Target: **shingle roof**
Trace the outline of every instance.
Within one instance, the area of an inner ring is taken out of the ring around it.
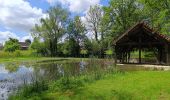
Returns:
[[[170,43],[170,36],[168,36],[164,34],[162,34],[152,28],[146,23],[142,21],[143,22],[139,22],[134,25],[130,28],[124,33],[114,40],[114,44],[116,44],[117,41],[118,43],[118,41],[129,33],[137,29],[141,28],[141,27],[145,29],[151,33],[158,38],[161,39],[165,40],[165,41]]]
[[[20,42],[18,43],[22,46],[20,47],[29,47],[29,44],[25,42]]]

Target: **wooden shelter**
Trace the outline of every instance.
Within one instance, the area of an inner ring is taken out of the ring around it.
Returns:
[[[142,51],[146,51],[148,50],[153,51],[156,56],[158,63],[155,64],[163,64],[170,65],[170,37],[164,35],[159,33],[160,32],[155,31],[154,29],[149,27],[145,22],[140,22],[136,24],[120,36],[114,41],[114,44],[116,56],[116,62],[118,61],[121,63],[129,63],[130,55],[132,51],[139,51],[138,62],[139,64],[143,63],[141,59],[141,53]]]

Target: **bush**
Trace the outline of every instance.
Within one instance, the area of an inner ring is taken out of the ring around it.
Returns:
[[[4,49],[4,51],[11,52],[13,52],[20,49],[20,45],[18,40],[13,38],[9,38],[9,40],[5,42]]]
[[[14,51],[16,52],[8,52],[0,51],[0,58],[5,58],[18,57],[35,57],[39,56],[35,50],[27,50],[23,51],[19,50]]]
[[[17,57],[21,57],[22,55],[20,50],[16,50],[14,53],[14,56]]]
[[[39,96],[38,95],[42,92],[48,90],[48,87],[47,82],[46,82],[43,80],[40,81],[36,80],[32,83],[27,85],[23,85],[25,86],[21,87],[21,90],[18,90],[20,91],[16,93],[18,94],[11,95],[9,98],[9,100],[28,100],[26,99],[32,97],[32,100],[41,100]]]
[[[74,77],[70,78],[66,77],[68,78],[62,77],[64,78],[59,79],[61,80],[56,81],[50,86],[51,90],[56,91],[60,91],[64,92],[68,90],[74,91],[78,89],[79,89],[85,85],[83,83],[85,82],[83,80],[79,78],[79,79]]]

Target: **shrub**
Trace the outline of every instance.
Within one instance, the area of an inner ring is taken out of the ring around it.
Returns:
[[[21,91],[19,88],[19,92],[18,90],[17,94],[11,95],[9,98],[9,100],[26,100],[28,98],[33,97],[33,100],[40,100],[42,99],[38,98],[38,95],[42,92],[48,90],[48,84],[46,84],[47,82],[43,80],[39,81],[41,80],[34,80],[33,83],[29,84],[26,85],[26,83],[22,88],[21,86]]]
[[[14,56],[17,57],[21,57],[22,55],[20,50],[16,50],[14,53]]]
[[[9,40],[5,42],[4,49],[5,51],[9,52],[13,52],[20,49],[20,45],[18,40],[13,38],[9,38]]]
[[[83,82],[84,83],[82,79],[73,77],[72,78],[64,77],[59,80],[54,82],[50,87],[52,90],[56,91],[60,91],[64,92],[68,90],[70,90],[74,91],[78,89],[79,89],[84,86]]]
[[[19,50],[14,51],[16,52],[8,52],[0,51],[0,58],[5,58],[18,57],[35,57],[39,56],[35,50],[27,50],[23,51]]]

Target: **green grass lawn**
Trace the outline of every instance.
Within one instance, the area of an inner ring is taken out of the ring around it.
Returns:
[[[49,91],[42,94],[42,98],[48,99],[51,100],[59,100],[57,99],[64,100],[71,100],[69,99],[76,100],[74,99],[79,100],[169,100],[170,98],[170,72],[158,71],[140,71],[138,72],[134,72],[122,74],[110,75],[107,77],[103,79],[96,81],[92,83],[86,84],[84,88],[75,92],[68,91],[64,93],[50,92]]]

